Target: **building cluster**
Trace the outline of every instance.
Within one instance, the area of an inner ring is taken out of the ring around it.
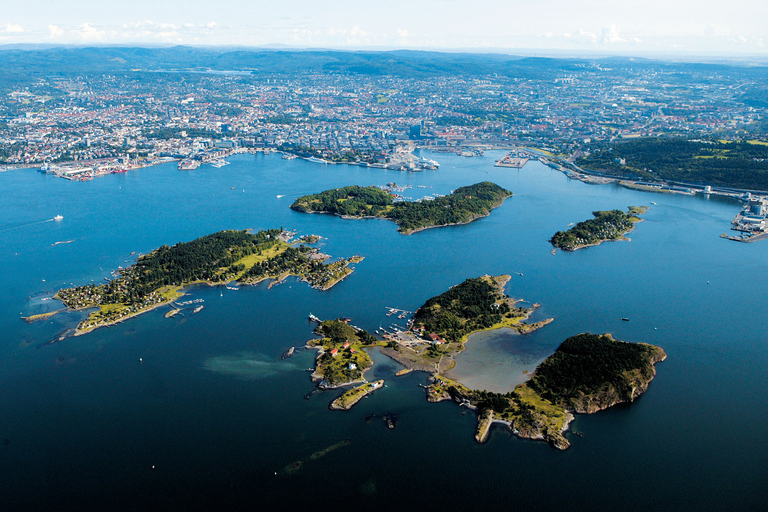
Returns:
[[[251,75],[157,73],[42,79],[35,84],[6,93],[0,104],[0,164],[25,165],[60,164],[118,170],[151,163],[161,158],[212,160],[239,148],[273,150],[336,162],[387,164],[405,143],[470,155],[479,148],[528,145],[569,155],[600,140],[670,134],[730,138],[742,136],[763,137],[765,108],[744,103],[741,91],[754,85],[749,78],[732,77],[710,70],[685,77],[648,68],[614,69],[584,64],[582,71],[563,73],[553,78],[470,77],[415,78],[331,74],[270,77]]]

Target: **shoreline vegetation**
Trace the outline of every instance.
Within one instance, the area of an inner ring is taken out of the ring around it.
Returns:
[[[83,335],[97,328],[118,323],[165,305],[176,307],[173,302],[184,295],[182,289],[198,284],[213,286],[236,282],[242,285],[255,285],[266,279],[272,279],[270,286],[294,275],[318,290],[327,290],[351,274],[353,270],[349,265],[362,261],[363,257],[357,256],[328,263],[329,256],[302,244],[297,247],[291,241],[293,234],[280,228],[251,233],[247,230],[228,230],[201,237],[192,241],[179,243],[171,247],[164,245],[146,255],[140,256],[134,264],[116,272],[117,276],[106,284],[92,284],[59,290],[54,297],[62,301],[67,308],[73,310],[96,309],[75,328],[75,336]]]
[[[305,213],[330,213],[345,218],[382,218],[394,221],[398,226],[398,231],[406,235],[434,227],[466,224],[490,214],[491,210],[500,206],[512,193],[491,182],[482,182],[474,185],[458,188],[449,195],[422,201],[395,201],[394,195],[377,187],[349,186],[300,197],[289,207],[294,210]]]
[[[597,246],[606,241],[630,240],[623,236],[632,231],[637,223],[643,220],[638,216],[646,213],[648,208],[644,206],[638,207],[631,205],[626,213],[617,209],[609,211],[596,211],[592,213],[595,218],[580,222],[565,232],[559,231],[552,236],[550,243],[556,248],[571,252],[587,247]]]

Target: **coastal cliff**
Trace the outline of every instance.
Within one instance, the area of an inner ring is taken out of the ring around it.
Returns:
[[[623,402],[631,402],[645,392],[656,373],[655,364],[666,359],[666,353],[659,347],[643,343],[628,343],[614,339],[610,334],[598,335],[584,333],[566,339],[553,355],[546,359],[537,369],[529,385],[537,393],[557,404],[575,412],[591,414]]]

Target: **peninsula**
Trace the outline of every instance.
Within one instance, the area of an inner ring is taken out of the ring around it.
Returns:
[[[553,354],[540,364],[529,382],[519,385],[511,392],[504,394],[470,390],[460,384],[437,375],[428,390],[428,398],[435,396],[453,400],[478,410],[477,442],[484,442],[487,438],[491,424],[497,422],[507,425],[518,437],[544,440],[558,449],[565,450],[571,445],[564,435],[576,412],[590,414],[623,402],[632,402],[645,391],[655,375],[655,364],[666,359],[666,353],[659,347],[643,343],[629,343],[613,339],[609,334],[599,335],[584,333],[566,339]]]
[[[449,195],[421,201],[396,201],[393,195],[376,187],[349,186],[300,197],[289,207],[294,210],[306,213],[331,213],[347,218],[383,218],[395,221],[399,227],[398,231],[406,235],[429,228],[450,225],[465,224],[489,215],[491,210],[501,205],[512,193],[491,182],[482,182],[474,185],[458,188]]]
[[[363,384],[347,391],[331,403],[330,409],[335,410],[349,410],[358,402],[369,394],[383,386],[385,380],[378,380],[378,381]]]
[[[409,331],[384,335],[389,342],[382,352],[409,368],[438,373],[449,370],[455,365],[454,357],[464,349],[466,341],[472,333],[505,327],[513,329],[522,334],[531,332],[551,322],[551,318],[532,324],[524,323],[538,307],[538,303],[529,308],[516,307],[523,300],[509,298],[503,290],[511,277],[507,275],[495,276],[486,275],[476,278],[471,278],[430,299],[416,311]]]
[[[627,213],[617,209],[609,211],[598,211],[592,212],[595,218],[580,222],[565,232],[559,231],[550,239],[550,243],[555,247],[565,251],[573,251],[586,247],[598,245],[605,241],[622,240],[629,240],[623,236],[633,230],[635,223],[642,221],[638,216],[643,214],[647,211],[647,207],[639,207],[631,206]]]
[[[351,273],[350,263],[362,261],[358,256],[325,264],[329,256],[321,254],[315,249],[302,245],[295,247],[290,244],[291,234],[276,228],[252,233],[246,230],[229,230],[216,233],[170,247],[166,245],[138,258],[134,264],[116,272],[117,277],[107,283],[99,285],[92,284],[59,290],[56,295],[68,308],[77,310],[98,308],[78,325],[75,335],[80,335],[102,326],[110,325],[172,302],[183,295],[182,288],[199,283],[213,285],[237,281],[243,284],[254,284],[266,279],[281,280],[290,275],[297,276],[317,289],[326,290]]]

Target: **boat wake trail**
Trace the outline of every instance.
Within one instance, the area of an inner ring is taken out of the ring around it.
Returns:
[[[53,222],[57,219],[53,218],[48,219],[30,222],[15,225],[0,227],[0,232],[4,232],[9,231],[26,228],[36,225],[51,222]]]

